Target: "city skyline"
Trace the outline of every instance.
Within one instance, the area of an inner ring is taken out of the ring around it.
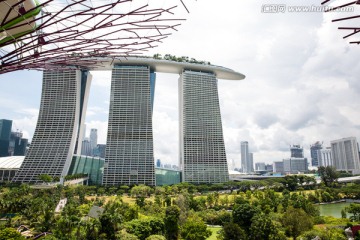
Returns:
[[[288,145],[299,144],[304,147],[305,156],[310,160],[309,146],[317,141],[324,141],[324,146],[330,146],[330,140],[353,136],[360,140],[359,111],[359,95],[360,85],[356,78],[360,70],[354,63],[360,52],[359,46],[349,44],[342,37],[342,33],[336,29],[337,25],[331,21],[337,13],[261,13],[261,7],[266,1],[253,2],[249,1],[240,2],[230,1],[224,6],[215,2],[196,1],[187,3],[191,13],[187,20],[176,33],[150,52],[149,55],[170,53],[179,56],[187,56],[232,68],[247,75],[247,79],[240,83],[225,81],[219,81],[219,93],[221,113],[223,117],[225,147],[228,160],[240,160],[239,144],[241,140],[248,141],[254,156],[255,162],[270,162],[288,157]],[[22,130],[26,138],[31,138],[36,124],[41,90],[41,73],[32,70],[0,75],[0,118],[13,119],[17,127]],[[159,158],[164,162],[178,163],[178,122],[177,77],[166,74],[158,74],[154,110],[154,149],[155,159]],[[99,72],[93,72],[93,84],[90,92],[89,111],[86,121],[88,129],[95,128],[99,129],[99,143],[105,143],[109,98],[110,75]],[[228,19],[213,19],[214,15],[226,12]],[[300,5],[295,1],[286,1],[288,5]],[[300,4],[313,5],[314,1],[305,1]],[[189,35],[192,43],[187,45]],[[260,27],[265,30],[254,31]],[[342,59],[341,63],[336,59]]]

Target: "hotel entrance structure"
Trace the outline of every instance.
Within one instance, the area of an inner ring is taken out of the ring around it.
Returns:
[[[102,184],[106,186],[140,184],[155,185],[154,157],[152,123],[152,113],[155,83],[155,72],[179,74],[180,148],[180,157],[179,161],[183,176],[182,181],[193,183],[219,183],[228,181],[228,172],[222,127],[217,84],[218,79],[237,80],[245,79],[244,75],[227,68],[201,63],[179,62],[160,59],[132,57],[101,59],[102,65],[90,70],[108,70],[112,71],[109,118],[103,180]],[[72,156],[79,147],[82,122],[84,118],[88,93],[88,82],[83,80],[89,76],[84,71],[76,70],[52,71],[44,71],[42,97],[38,123],[30,150],[13,181],[18,182],[36,182],[40,174],[48,174],[54,177],[63,177],[68,174]]]

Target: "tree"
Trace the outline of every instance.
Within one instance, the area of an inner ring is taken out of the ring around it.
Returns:
[[[313,224],[311,217],[305,213],[303,209],[294,208],[290,206],[284,214],[281,221],[286,230],[286,233],[289,237],[293,237],[294,240],[303,232],[310,230],[312,228]]]
[[[284,179],[285,180],[284,184],[286,188],[290,191],[295,191],[298,185],[298,180],[296,175],[286,175]]]
[[[53,181],[53,179],[50,175],[44,174],[42,174],[38,176],[38,179],[46,183],[49,183]]]
[[[336,170],[335,167],[331,166],[327,166],[327,167],[320,166],[318,169],[318,172],[320,176],[322,181],[326,186],[331,186],[336,180],[337,182],[338,176],[339,178],[339,174]]]
[[[253,217],[252,222],[250,229],[249,239],[252,240],[285,240],[287,239],[284,234],[280,231],[278,226],[273,222],[269,216],[263,213],[259,213]]]
[[[166,214],[164,220],[165,225],[165,229],[166,233],[165,232],[166,238],[168,240],[176,240],[178,239],[179,231],[179,225],[180,209],[176,206],[170,206],[166,208]]]
[[[219,237],[222,240],[247,240],[247,236],[244,230],[236,224],[234,223],[226,223],[223,228],[220,232]]]
[[[160,235],[152,235],[148,237],[147,236],[146,240],[166,240],[166,238],[164,236]]]
[[[244,228],[244,230],[248,231],[248,230],[251,225],[251,220],[259,211],[259,209],[249,204],[250,203],[247,203],[243,204],[235,205],[233,209],[233,222]]]
[[[150,236],[151,235],[159,234],[163,234],[164,230],[164,223],[162,219],[154,218],[149,218],[147,219],[136,219],[126,223],[125,227],[128,233],[133,234],[139,238],[140,240],[144,240]]]
[[[25,240],[25,238],[18,232],[15,229],[11,228],[5,228],[1,230],[0,231],[0,240]]]
[[[184,240],[204,240],[211,236],[211,231],[207,229],[207,226],[200,218],[192,217],[187,219],[187,220],[183,226],[181,231],[181,235]]]
[[[140,197],[149,197],[153,191],[154,190],[150,187],[145,185],[140,185],[138,186],[134,186],[131,190],[130,192],[131,196]]]
[[[346,212],[351,214],[353,216],[350,216],[350,220],[355,221],[360,221],[360,204],[355,203],[351,203],[350,206],[345,208]]]

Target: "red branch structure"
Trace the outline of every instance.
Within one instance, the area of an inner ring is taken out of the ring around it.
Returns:
[[[327,9],[326,12],[336,11],[336,10],[354,5],[360,5],[360,0],[355,0],[357,1],[352,1],[345,4],[340,5]],[[338,27],[339,30],[344,30],[351,31],[351,32],[343,37],[345,39],[351,36],[355,35],[360,32],[360,26],[356,27]],[[340,18],[332,20],[332,22],[336,22],[349,21],[351,20],[360,18],[360,15],[354,15],[348,17]],[[326,0],[321,3],[323,5],[327,5],[333,1],[331,0]],[[360,44],[360,41],[351,41],[350,44]]]
[[[0,42],[0,73],[4,73],[24,69],[59,69],[74,68],[90,69],[97,66],[102,66],[101,57],[108,57],[139,55],[151,48],[155,47],[171,34],[185,19],[179,18],[174,18],[174,9],[178,6],[154,7],[148,1],[134,0],[45,0],[36,7],[41,7],[41,13],[5,30],[6,31],[15,30],[27,24],[35,27],[33,31],[19,37],[15,37],[5,42]],[[24,15],[36,8],[25,11],[20,6],[25,0],[20,0],[9,9],[18,11],[18,15]],[[1,28],[11,21],[8,17],[10,11],[2,17]],[[178,0],[180,6],[188,12],[183,0]],[[7,0],[0,0],[0,3]]]

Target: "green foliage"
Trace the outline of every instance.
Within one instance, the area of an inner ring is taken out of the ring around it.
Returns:
[[[221,210],[217,211],[213,209],[206,209],[208,210],[201,211],[200,210],[199,215],[207,224],[212,225],[219,225],[223,226],[225,224],[230,222],[231,220],[231,213],[225,210]]]
[[[147,238],[151,235],[156,235],[156,234],[160,235],[164,233],[164,224],[163,220],[156,218],[150,218],[146,219],[136,219],[126,223],[125,226],[127,232],[132,234],[136,236],[141,240],[145,240]]]
[[[339,228],[324,228],[326,229],[318,228],[320,229],[315,229],[308,231],[304,232],[299,238],[305,240],[312,240],[318,237],[322,240],[346,240],[347,238],[344,233],[343,229]]]
[[[273,222],[269,216],[263,213],[259,213],[253,217],[252,222],[250,229],[249,240],[260,240],[258,239],[267,240],[286,240],[286,239],[285,235],[281,233],[279,227]]]
[[[311,217],[305,213],[302,209],[292,208],[294,207],[289,207],[282,217],[282,223],[286,230],[286,234],[294,239],[299,236],[302,232],[310,230],[312,228],[313,224]]]
[[[356,203],[351,203],[350,206],[345,209],[347,213],[353,214],[352,215],[351,217],[350,215],[350,220],[355,221],[360,221],[360,204]]]
[[[246,234],[244,230],[236,224],[234,223],[226,223],[220,233],[218,238],[221,240],[246,240],[248,239]]]
[[[178,239],[179,231],[179,225],[180,209],[176,206],[170,206],[166,208],[166,214],[164,219],[166,235],[166,239],[169,240],[176,240]]]
[[[192,217],[193,218],[188,218],[188,219],[183,226],[181,231],[181,235],[184,240],[204,240],[211,236],[211,231],[207,229],[206,225],[201,219]]]
[[[0,231],[0,240],[24,240],[25,238],[21,236],[21,234],[14,229],[12,228],[5,228],[1,230]]]
[[[235,205],[233,209],[233,222],[237,224],[243,228],[247,231],[250,228],[252,221],[251,221],[254,216],[261,211],[256,207],[253,206],[248,203],[244,203],[244,204]]]
[[[41,175],[40,176],[39,174],[38,179],[46,183],[52,182],[53,180],[53,179],[50,175],[44,174]]]
[[[152,192],[153,194],[153,189],[151,187],[144,185],[137,185],[139,186],[134,186],[131,190],[130,192],[131,196],[136,197],[149,197]]]
[[[147,236],[146,240],[166,240],[166,238],[164,236],[160,235],[152,235],[148,237]]]
[[[335,167],[331,166],[327,166],[327,167],[320,166],[318,169],[318,172],[320,176],[322,181],[325,185],[325,186],[329,186],[333,185],[334,182],[339,178],[339,174],[336,170]]]

